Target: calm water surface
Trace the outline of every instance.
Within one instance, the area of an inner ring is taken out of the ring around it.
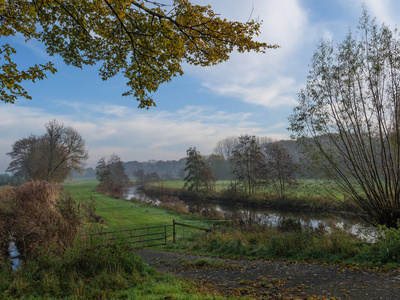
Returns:
[[[332,224],[340,228],[344,228],[348,232],[356,235],[368,242],[372,242],[376,239],[377,233],[375,229],[364,223],[353,215],[345,215],[329,213],[321,213],[305,212],[276,210],[267,208],[238,206],[237,204],[229,204],[216,201],[206,201],[201,204],[203,208],[210,208],[222,213],[225,214],[239,213],[239,214],[251,217],[257,222],[263,224],[268,224],[272,226],[277,226],[282,218],[290,216],[298,218],[303,225],[308,225],[317,228],[322,225],[329,230]],[[162,202],[158,199],[151,198],[142,193],[138,192],[136,188],[134,187],[129,189],[126,198],[128,201],[133,197],[143,202],[153,205],[160,205]],[[184,201],[189,211],[197,211],[202,209],[197,201]]]

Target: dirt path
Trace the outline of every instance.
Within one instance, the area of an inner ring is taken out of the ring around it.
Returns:
[[[163,273],[173,273],[181,277],[193,280],[206,290],[215,290],[224,295],[247,295],[255,299],[306,299],[310,297],[317,299],[375,299],[400,300],[400,270],[381,271],[354,269],[337,266],[314,264],[293,263],[273,261],[259,261],[233,260],[205,257],[152,250],[138,250],[137,254],[143,258],[147,263]]]

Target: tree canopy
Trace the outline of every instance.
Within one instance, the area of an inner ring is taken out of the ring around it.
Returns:
[[[99,181],[99,184],[97,188],[99,191],[116,198],[122,198],[126,192],[130,181],[128,176],[123,165],[123,163],[118,155],[112,154],[107,162],[105,157],[99,159],[96,168],[96,177]]]
[[[182,63],[204,66],[214,65],[229,59],[229,54],[235,49],[242,53],[248,51],[264,52],[266,48],[276,48],[277,46],[253,40],[260,32],[260,21],[235,22],[220,18],[209,6],[196,5],[187,0],[161,0],[157,1],[143,0],[99,0],[95,1],[81,0],[19,0],[7,1],[1,0],[0,5],[0,37],[22,34],[26,40],[35,39],[44,44],[49,55],[60,55],[66,64],[81,68],[85,65],[100,64],[99,74],[104,81],[121,72],[126,78],[128,89],[123,95],[127,96],[131,95],[138,100],[140,108],[148,108],[155,105],[151,94],[155,92],[162,83],[170,81],[173,77],[183,74]],[[20,85],[24,81],[43,80],[48,72],[57,72],[52,62],[32,66],[26,70],[19,70],[16,63],[11,60],[16,51],[10,44],[3,44],[0,49],[1,70],[0,75],[1,83],[0,96],[2,101],[14,103],[18,96],[30,99],[29,93]]]
[[[84,164],[88,157],[88,152],[86,148],[84,139],[75,129],[63,125],[54,120],[45,124],[46,132],[43,136],[36,136],[32,135],[27,138],[23,138],[15,142],[12,147],[12,151],[8,153],[12,160],[6,171],[12,172],[15,176],[27,180],[43,180],[61,182],[67,178],[73,170],[79,172],[84,170]]]
[[[206,190],[210,191],[214,190],[215,180],[216,182],[216,177],[214,173],[208,165],[205,159],[195,147],[191,147],[186,151],[187,155],[184,169],[186,173],[184,180],[185,182],[184,186],[189,188],[187,189],[192,190],[198,192],[203,186]]]

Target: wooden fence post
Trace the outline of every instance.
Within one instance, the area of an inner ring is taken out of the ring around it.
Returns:
[[[175,220],[173,220],[173,242],[175,245],[176,241],[176,233]]]
[[[164,242],[166,246],[167,244],[167,226],[165,226],[164,229],[164,238],[165,236]]]

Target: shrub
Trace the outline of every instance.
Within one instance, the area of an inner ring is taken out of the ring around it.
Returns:
[[[300,232],[303,230],[302,225],[300,221],[300,219],[290,216],[288,217],[281,217],[278,223],[278,225],[277,227],[280,232]]]
[[[180,200],[176,197],[167,196],[163,196],[159,198],[159,200],[161,203],[160,207],[162,207],[179,213],[186,214],[190,214],[189,210],[188,210],[187,206],[184,202]]]
[[[70,247],[73,243],[81,225],[81,217],[79,206],[68,194],[61,196],[61,188],[58,184],[41,181],[31,181],[16,187],[9,187],[1,191],[0,200],[0,209],[1,223],[0,221],[1,248],[2,252],[7,251],[11,235],[15,241],[18,251],[25,258],[31,258],[37,256],[39,249],[44,254],[64,252],[66,248]]]
[[[359,254],[358,257],[363,260],[368,260],[375,263],[387,264],[388,263],[400,264],[400,229],[390,228],[385,227],[387,226],[379,226],[378,229],[378,237],[376,242],[364,248],[364,252]]]

